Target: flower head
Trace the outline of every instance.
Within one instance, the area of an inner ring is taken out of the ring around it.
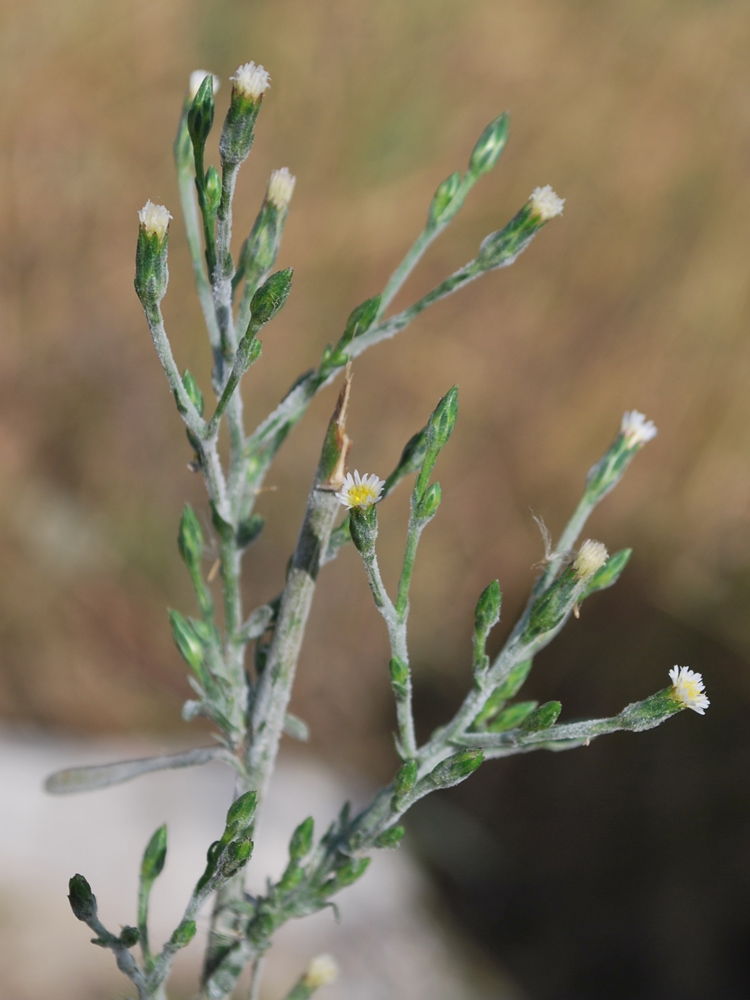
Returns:
[[[563,213],[564,199],[560,198],[554,191],[550,185],[542,187],[537,187],[532,193],[529,199],[529,203],[532,214],[537,216],[541,222],[545,222]]]
[[[589,539],[583,543],[572,565],[576,574],[582,580],[589,579],[608,561],[608,552],[603,543]]]
[[[621,424],[621,431],[629,447],[639,447],[651,440],[657,435],[657,429],[652,421],[646,420],[645,415],[637,411],[628,411],[623,416]]]
[[[711,704],[704,692],[704,686],[701,674],[688,668],[675,665],[668,673],[673,684],[674,695],[683,706],[691,709],[701,715],[705,714],[705,709]]]
[[[281,169],[273,171],[269,180],[267,194],[268,199],[277,209],[282,210],[287,208],[290,202],[295,187],[296,179],[290,172],[287,167],[282,167]]]
[[[173,218],[165,206],[153,204],[149,199],[142,209],[138,212],[140,225],[146,234],[152,236],[156,236],[161,240],[166,236],[169,221]]]
[[[240,95],[253,101],[257,101],[270,86],[270,76],[262,65],[257,65],[252,61],[239,67],[234,75],[230,78],[234,85],[234,91]]]
[[[335,494],[340,503],[349,509],[355,508],[366,509],[370,507],[379,500],[385,481],[381,480],[374,474],[366,474],[362,476],[355,470],[354,474],[348,473],[345,478],[341,490]]]
[[[192,102],[195,98],[204,80],[208,76],[212,76],[212,89],[215,96],[219,88],[220,84],[220,78],[208,71],[202,70],[196,70],[191,73],[189,80],[188,92],[189,100]]]
[[[333,957],[329,954],[320,954],[312,959],[308,967],[304,976],[304,982],[307,987],[313,990],[316,990],[334,982],[338,976],[339,972],[339,966]]]

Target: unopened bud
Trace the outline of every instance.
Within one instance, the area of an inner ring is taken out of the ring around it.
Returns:
[[[68,899],[72,910],[77,919],[87,923],[97,917],[97,902],[89,884],[83,875],[77,874],[69,880],[69,892]]]
[[[176,928],[171,937],[171,944],[176,947],[181,948],[187,946],[196,934],[197,930],[196,922],[191,920],[184,921]]]
[[[213,123],[214,117],[214,88],[212,79],[208,73],[200,83],[189,107],[187,117],[188,131],[195,150],[201,155]]]
[[[220,204],[222,191],[222,185],[221,176],[215,166],[211,165],[206,172],[205,185],[205,204],[207,213],[214,216],[217,212]]]
[[[194,630],[186,619],[177,611],[170,608],[169,615],[173,637],[176,645],[183,658],[200,679],[204,672],[204,654],[202,646]]]
[[[557,720],[561,711],[561,703],[557,701],[551,701],[542,705],[528,716],[522,726],[523,731],[528,732],[534,732],[550,728]]]
[[[311,851],[314,831],[314,822],[312,817],[307,817],[295,830],[289,843],[289,855],[293,860],[298,861],[305,857]]]
[[[461,186],[461,172],[455,172],[443,181],[437,189],[431,203],[428,215],[428,224],[433,226],[444,225],[454,216],[460,207],[460,203],[455,200]]]
[[[509,131],[509,113],[504,112],[488,124],[480,136],[471,155],[469,163],[469,168],[472,173],[478,176],[488,172],[495,166],[503,151],[507,142]]]
[[[293,271],[290,267],[272,274],[254,294],[251,303],[251,328],[256,331],[269,322],[284,305],[290,292]]]
[[[436,482],[430,485],[425,493],[423,498],[418,507],[418,516],[420,520],[426,522],[433,518],[437,512],[442,498],[440,483]]]
[[[194,100],[203,82],[207,77],[211,77],[212,81],[212,89],[214,96],[220,88],[220,81],[219,77],[204,70],[195,70],[190,74],[188,90],[188,97],[191,102]]]
[[[502,600],[502,595],[499,585],[499,581],[495,580],[487,586],[480,596],[475,609],[475,631],[485,637],[499,620]]]
[[[203,532],[199,520],[190,505],[186,503],[181,520],[178,538],[178,546],[182,559],[190,569],[199,566],[202,558],[204,543]]]
[[[156,830],[145,849],[141,865],[141,879],[142,883],[149,885],[160,875],[164,867],[167,851],[167,828],[165,823]]]

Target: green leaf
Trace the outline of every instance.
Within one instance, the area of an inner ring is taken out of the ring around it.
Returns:
[[[542,705],[526,719],[522,727],[523,731],[528,732],[533,732],[550,728],[557,720],[561,711],[561,703],[557,701],[550,701]]]

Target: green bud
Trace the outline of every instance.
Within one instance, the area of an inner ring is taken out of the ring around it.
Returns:
[[[401,797],[409,793],[414,787],[416,783],[418,774],[418,766],[417,761],[412,759],[406,762],[398,771],[395,778],[395,793],[397,797]]]
[[[189,622],[177,610],[169,609],[169,615],[173,637],[179,651],[183,658],[196,674],[199,680],[204,677],[204,653],[202,645]]]
[[[97,901],[85,877],[77,873],[69,880],[69,892],[68,899],[73,913],[77,919],[87,923],[97,918]]]
[[[399,844],[404,837],[406,832],[404,826],[400,825],[396,825],[384,831],[375,841],[375,846],[379,848],[393,848],[399,845]]]
[[[190,371],[186,369],[182,377],[183,385],[189,398],[200,415],[203,416],[204,410],[204,399],[201,391],[194,377]]]
[[[395,657],[390,660],[389,667],[391,682],[394,691],[398,697],[403,698],[408,694],[410,679],[410,671],[408,665],[398,658]]]
[[[253,791],[248,791],[237,798],[230,807],[227,813],[225,834],[234,837],[248,828],[253,820],[257,805],[257,793]]]
[[[485,637],[499,620],[502,598],[498,579],[487,586],[478,599],[475,611],[475,633]]]
[[[186,565],[192,569],[199,567],[202,559],[204,540],[203,532],[199,520],[190,505],[186,503],[181,520],[178,538],[178,545],[181,556]]]
[[[138,943],[140,936],[138,929],[131,926],[124,926],[119,937],[120,942],[127,948],[132,948]]]
[[[366,332],[373,324],[377,318],[382,296],[378,294],[357,306],[348,317],[344,332],[338,343],[336,350],[341,351],[353,340]]]
[[[509,132],[509,113],[504,112],[489,123],[480,136],[471,155],[469,163],[469,169],[472,174],[479,176],[490,171],[497,163],[506,145]]]
[[[292,859],[299,861],[311,851],[314,831],[314,821],[312,817],[307,817],[295,830],[289,843],[289,854]]]
[[[205,202],[207,211],[211,216],[217,213],[221,199],[222,189],[222,185],[221,176],[215,166],[211,165],[207,171],[205,181]]]
[[[507,699],[514,697],[525,682],[531,670],[533,663],[533,659],[527,659],[515,665],[501,684],[497,689],[500,698]]]
[[[531,210],[527,202],[504,228],[487,236],[481,245],[477,260],[477,264],[482,272],[511,264],[528,245],[541,226],[532,216]]]
[[[484,762],[483,750],[473,749],[463,751],[455,754],[440,763],[430,774],[428,779],[434,788],[445,788],[457,784],[464,780]]]
[[[461,186],[461,172],[455,172],[443,181],[436,190],[428,214],[428,227],[435,227],[447,224],[461,206],[462,199],[454,202]]]
[[[188,131],[195,150],[201,153],[212,126],[214,115],[213,76],[209,73],[201,84],[189,108],[187,118]]]
[[[456,421],[458,410],[458,386],[453,386],[440,401],[431,416],[427,426],[428,446],[440,450],[446,445],[452,433]]]
[[[182,948],[188,945],[196,934],[197,928],[196,922],[192,920],[188,920],[182,922],[175,930],[171,936],[170,943],[177,948]]]
[[[254,294],[251,303],[251,328],[257,330],[269,322],[284,305],[291,289],[292,269],[288,268],[272,274]]]
[[[538,706],[538,701],[532,701],[519,702],[509,706],[501,712],[487,727],[488,731],[495,733],[504,732],[516,728],[524,723],[524,722]]]
[[[442,498],[440,483],[436,482],[430,485],[426,491],[418,507],[418,516],[420,520],[426,522],[432,519],[437,512]]]
[[[576,600],[581,591],[580,582],[573,568],[569,566],[537,600],[533,606],[524,638],[531,640],[557,627],[572,610]]]
[[[303,881],[305,874],[304,869],[299,866],[295,861],[291,861],[285,870],[278,884],[279,891],[287,892],[297,887]]]
[[[523,731],[528,732],[534,732],[550,728],[557,720],[561,711],[561,703],[557,701],[550,701],[542,705],[531,714],[527,718],[522,727]]]
[[[350,510],[350,532],[354,545],[361,554],[365,555],[373,552],[378,531],[377,506],[373,504],[366,508],[354,507]]]
[[[141,881],[144,885],[151,885],[161,873],[164,867],[167,851],[167,828],[165,824],[158,828],[152,836],[146,848],[142,859],[140,875]]]
[[[620,576],[628,563],[632,554],[632,549],[627,548],[610,556],[608,560],[590,579],[586,588],[581,596],[581,601],[596,592],[611,587],[619,580]]]
[[[248,840],[232,841],[226,847],[224,857],[221,866],[221,874],[226,880],[236,875],[246,865],[250,858],[253,850],[254,845],[252,841]]]
[[[239,548],[244,549],[248,547],[257,539],[263,529],[266,520],[259,514],[254,514],[249,517],[238,524],[236,541]]]
[[[335,874],[335,882],[337,888],[342,888],[352,884],[362,877],[369,866],[371,858],[368,857],[357,860],[353,860],[347,863],[339,869]]]

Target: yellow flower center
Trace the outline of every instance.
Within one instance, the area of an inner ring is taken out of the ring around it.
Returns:
[[[376,491],[368,484],[361,483],[351,486],[348,491],[348,496],[349,502],[352,506],[365,507],[369,506],[376,500],[377,496]]]

